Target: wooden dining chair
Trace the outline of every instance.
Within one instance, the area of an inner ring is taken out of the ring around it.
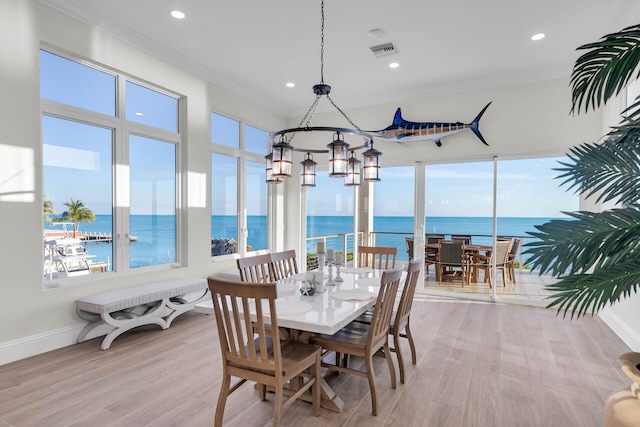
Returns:
[[[415,345],[410,328],[410,314],[413,300],[422,263],[422,258],[408,262],[407,273],[399,303],[396,310],[393,311],[390,323],[389,334],[393,336],[393,347],[390,346],[390,351],[395,353],[398,360],[398,364],[400,373],[400,381],[403,385],[405,381],[404,363],[400,346],[400,338],[405,338],[408,340],[411,352],[412,362],[415,365],[417,361]],[[371,323],[372,312],[368,312],[357,318],[357,322],[367,323]]]
[[[216,409],[214,424],[217,427],[222,426],[227,397],[247,381],[255,381],[258,385],[260,399],[266,400],[266,386],[272,387],[275,393],[274,426],[280,425],[283,410],[310,389],[313,403],[312,412],[317,417],[320,413],[320,404],[321,346],[294,342],[280,342],[277,335],[278,327],[275,300],[277,296],[276,283],[240,282],[208,277],[208,285],[212,298],[220,345],[223,368],[223,377]],[[290,397],[284,400],[285,384],[295,378],[301,378],[296,383],[300,386]],[[255,307],[256,319],[253,323],[256,327],[252,327],[249,307]],[[231,376],[241,379],[231,386]]]
[[[500,240],[496,242],[496,248],[495,252],[488,255],[479,255],[476,264],[477,268],[484,271],[485,282],[489,283],[490,289],[492,286],[492,273],[491,271],[493,262],[497,263],[495,268],[502,271],[503,284],[506,288],[507,279],[506,270],[507,269],[509,250],[511,246],[511,239],[508,240]]]
[[[373,357],[378,350],[383,349],[390,373],[392,388],[396,388],[395,368],[390,354],[389,341],[389,333],[390,321],[397,292],[402,273],[401,269],[383,271],[380,288],[370,324],[353,321],[334,335],[314,334],[311,339],[312,343],[322,346],[324,350],[322,366],[331,370],[368,378],[371,397],[372,413],[375,417],[378,412],[378,398],[375,372],[373,366]],[[358,356],[364,358],[364,371],[349,367],[350,356]],[[335,363],[325,363],[326,358],[335,352]]]
[[[298,270],[296,258],[296,253],[294,249],[280,252],[270,253],[273,270],[275,274],[275,280],[279,280],[287,278],[292,276],[298,273]]]
[[[384,247],[358,246],[358,267],[368,267],[378,269],[391,269],[395,268],[395,260],[397,253],[397,247]]]
[[[240,276],[241,281],[248,282],[274,282],[278,280],[275,272],[273,269],[272,259],[270,254],[264,254],[248,257],[238,258],[236,261]]]

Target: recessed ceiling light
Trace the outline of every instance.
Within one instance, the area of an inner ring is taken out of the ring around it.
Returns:
[[[372,29],[367,33],[370,38],[377,38],[381,37],[384,33],[385,32],[381,29]]]
[[[540,33],[533,35],[531,38],[531,40],[537,41],[542,39],[546,36],[545,35],[544,33]]]
[[[134,114],[137,116],[142,116],[145,114],[141,112],[135,112]]]
[[[395,62],[389,64],[389,68],[397,68],[399,67],[399,63]]]
[[[291,82],[287,82],[286,85],[287,87],[291,88],[295,87],[295,83]]]
[[[171,12],[171,16],[172,16],[177,19],[184,19],[186,16],[184,12],[178,10],[174,10],[172,11]]]

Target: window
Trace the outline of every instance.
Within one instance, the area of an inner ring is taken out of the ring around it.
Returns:
[[[375,246],[394,247],[398,248],[397,260],[408,260],[408,254],[406,248],[406,238],[413,237],[414,223],[414,176],[415,166],[405,166],[403,167],[390,167],[384,168],[384,179],[374,184],[374,221],[373,228],[375,232]]]
[[[236,253],[245,253],[268,248],[267,223],[267,189],[264,157],[268,143],[268,136],[267,132],[239,121],[216,113],[211,113],[211,137],[213,153],[211,159],[211,191],[212,209],[211,256],[214,257]]]
[[[345,186],[344,179],[330,177],[325,173],[317,173],[316,178],[316,187],[306,190],[306,212],[307,216],[306,241],[307,260],[310,254],[317,254],[317,242],[325,242],[325,249],[332,248],[337,252],[344,252],[346,246],[347,256],[347,261],[352,261],[350,252],[354,251],[354,241],[361,242],[360,238],[354,240],[354,188]]]
[[[113,271],[124,274],[131,269],[147,268],[179,262],[177,213],[179,208],[178,159],[181,136],[179,132],[180,103],[178,95],[135,81],[132,77],[41,50],[40,61],[42,116],[45,256],[44,279],[63,279],[73,276]],[[71,260],[62,255],[71,253],[85,259],[89,269],[70,268]]]
[[[238,240],[238,219],[237,215],[238,209],[238,182],[237,159],[233,157],[213,153],[212,156],[212,171],[211,175],[212,189],[212,237],[211,256],[218,256],[237,252],[237,245],[233,246]]]

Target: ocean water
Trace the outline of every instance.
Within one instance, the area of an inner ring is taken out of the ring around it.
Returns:
[[[130,219],[131,223],[131,234],[138,240],[131,243],[131,267],[138,267],[176,261],[175,248],[175,216],[167,215],[132,215]],[[457,234],[473,234],[472,242],[476,244],[491,244],[492,218],[488,217],[426,217],[426,233]],[[374,217],[374,229],[376,233],[376,245],[398,247],[398,260],[407,260],[405,237],[413,236],[413,217]],[[307,221],[307,236],[322,236],[353,233],[353,219],[347,216],[308,216]],[[519,218],[503,217],[498,219],[498,235],[515,236],[527,236],[527,232],[535,230],[535,226],[556,218]],[[248,245],[255,249],[265,249],[267,244],[266,225],[266,216],[248,216]],[[212,237],[237,239],[236,223],[238,219],[234,216],[212,216]],[[113,263],[112,243],[90,242],[85,244],[94,261]],[[94,223],[80,223],[80,231],[110,234],[112,229],[112,215],[97,215]],[[343,237],[326,238],[327,248],[334,248],[337,252],[343,249]],[[308,240],[306,252],[315,253],[317,240]],[[347,240],[347,247],[349,251],[353,250],[353,235]],[[57,229],[45,223],[45,229]]]

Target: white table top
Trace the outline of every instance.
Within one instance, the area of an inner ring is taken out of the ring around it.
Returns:
[[[278,326],[316,333],[334,334],[374,305],[377,296],[382,270],[372,270],[367,273],[340,273],[344,281],[333,286],[326,286],[328,274],[325,268],[325,291],[311,296],[302,296],[299,291],[302,274],[278,282],[278,298],[276,302],[276,308],[278,312]],[[213,314],[213,306],[211,300],[196,304],[194,311]],[[334,280],[336,272],[334,268],[333,272]]]

